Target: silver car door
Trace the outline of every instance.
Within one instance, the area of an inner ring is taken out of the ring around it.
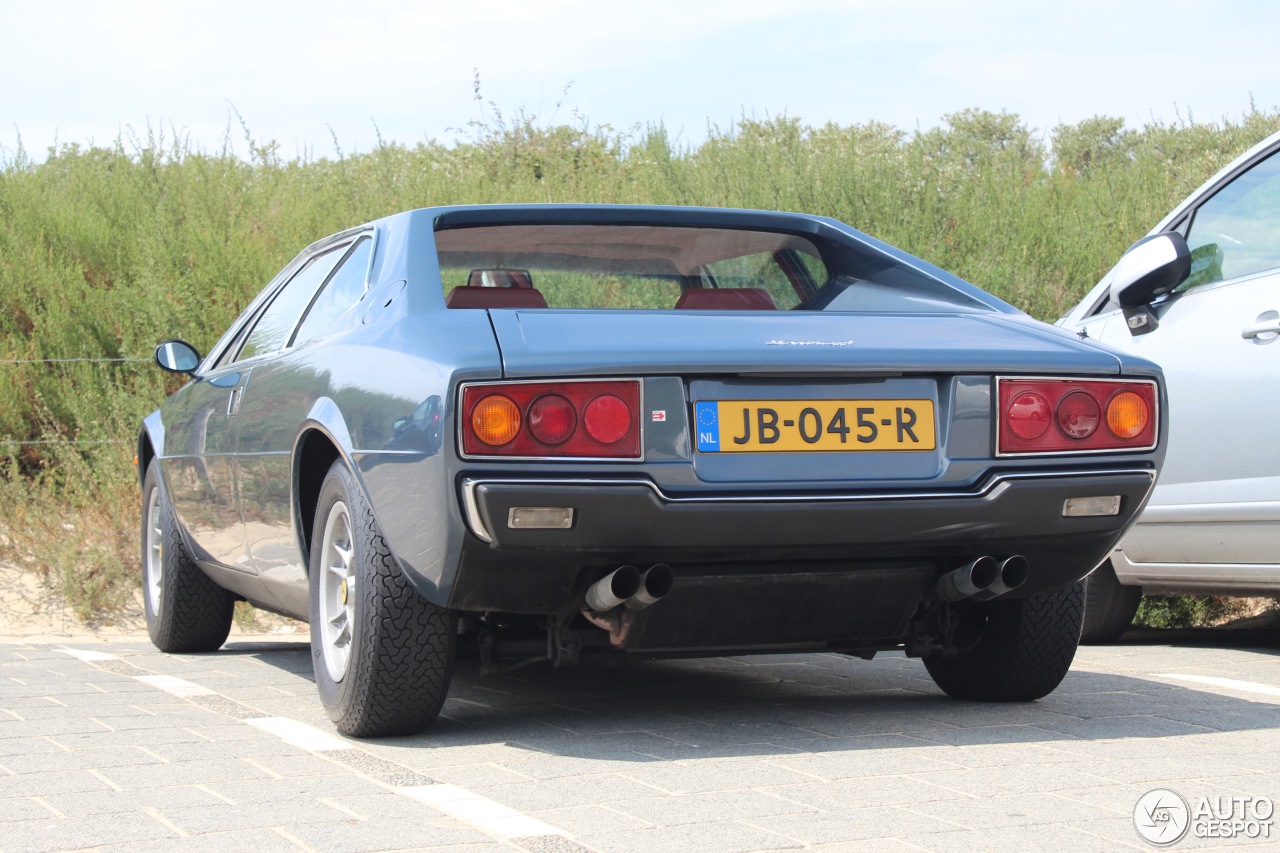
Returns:
[[[1193,256],[1193,274],[1187,283],[1156,309],[1160,327],[1148,334],[1131,337],[1119,312],[1097,332],[1101,340],[1158,362],[1165,370],[1170,408],[1168,453],[1155,492],[1139,525],[1122,543],[1127,560],[1140,563],[1273,564],[1280,562],[1274,548],[1280,519],[1280,443],[1275,436],[1280,414],[1280,232],[1280,155],[1274,155],[1245,172],[1197,206],[1185,228]]]

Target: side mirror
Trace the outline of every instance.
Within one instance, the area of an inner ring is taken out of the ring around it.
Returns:
[[[1122,257],[1113,270],[1111,289],[1111,297],[1122,309],[1150,304],[1155,298],[1171,291],[1185,280],[1191,273],[1191,254],[1185,239],[1178,232],[1161,232],[1138,241]]]
[[[155,351],[154,358],[157,365],[167,371],[180,374],[193,374],[201,361],[201,356],[195,348],[185,342],[178,340],[168,340],[158,345]]]
[[[1138,241],[1122,257],[1113,270],[1110,291],[1112,300],[1122,308],[1131,334],[1140,335],[1154,331],[1159,326],[1156,316],[1149,306],[1158,297],[1168,293],[1187,279],[1191,271],[1191,254],[1184,237],[1176,232],[1161,232]]]

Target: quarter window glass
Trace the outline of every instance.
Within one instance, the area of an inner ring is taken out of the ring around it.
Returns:
[[[294,338],[293,345],[297,345],[320,335],[332,329],[337,321],[362,299],[365,291],[366,279],[372,244],[370,238],[362,238],[317,296],[308,311]]]
[[[342,256],[347,247],[343,246],[315,257],[300,269],[277,295],[259,318],[246,340],[238,356],[240,360],[278,351],[284,344],[302,312],[310,301],[317,288],[328,276]]]
[[[1280,266],[1280,155],[1273,155],[1235,179],[1200,206],[1195,213],[1187,234],[1188,244],[1192,252],[1192,274],[1179,290],[1246,275]]]

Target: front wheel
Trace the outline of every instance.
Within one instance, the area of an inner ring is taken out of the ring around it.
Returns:
[[[313,664],[321,701],[340,733],[355,737],[380,737],[418,732],[431,724],[440,713],[450,682],[455,646],[456,620],[450,612],[419,597],[388,549],[372,510],[347,466],[340,460],[332,465],[321,487],[314,525],[309,565],[310,587],[310,627]]]
[[[1060,590],[1019,599],[992,602],[988,609],[985,623],[975,644],[966,652],[953,658],[927,657],[923,662],[938,687],[954,698],[979,701],[1032,701],[1048,695],[1060,684],[1069,669],[1078,645],[1084,608],[1083,584],[1078,582]]]
[[[141,554],[144,607],[149,636],[159,650],[170,653],[215,651],[225,642],[231,627],[234,610],[234,596],[215,584],[196,564],[181,534],[168,500],[160,486],[158,462],[153,460],[144,475],[142,495]]]

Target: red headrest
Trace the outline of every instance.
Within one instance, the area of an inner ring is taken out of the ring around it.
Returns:
[[[513,287],[485,287],[462,286],[453,288],[446,300],[446,307],[451,308],[548,308],[547,303],[540,291],[531,288]]]
[[[528,270],[512,269],[474,269],[469,274],[467,286],[472,287],[524,288],[533,288],[531,276]]]
[[[684,291],[676,304],[675,309],[746,310],[777,310],[776,302],[764,288],[699,288]]]

